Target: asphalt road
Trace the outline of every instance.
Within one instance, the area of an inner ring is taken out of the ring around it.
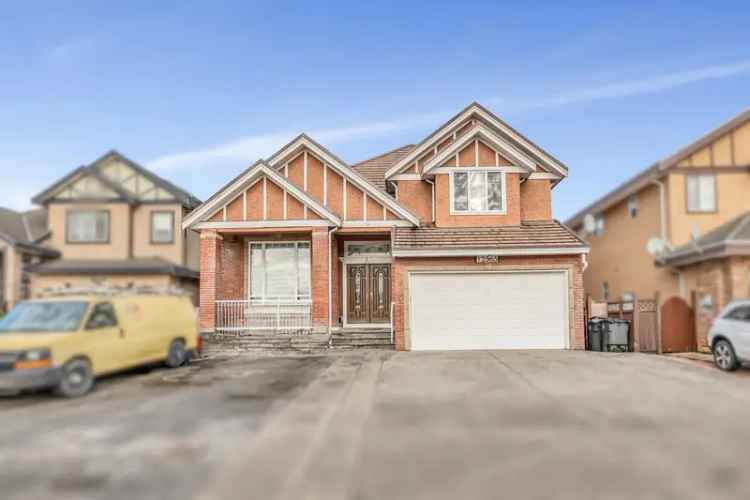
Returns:
[[[725,374],[699,363],[646,355],[548,351],[488,351],[441,353],[404,353],[369,351],[326,356],[246,358],[205,362],[172,371],[162,370],[111,377],[101,382],[91,396],[77,400],[60,400],[44,395],[0,399],[0,485],[3,500],[38,498],[178,499],[253,498],[269,499],[492,498],[653,498],[698,499],[746,498],[750,487],[750,394],[747,373]]]

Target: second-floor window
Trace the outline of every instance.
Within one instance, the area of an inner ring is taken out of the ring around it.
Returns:
[[[690,175],[686,176],[687,207],[688,212],[712,212],[716,210],[716,188],[714,175],[709,174],[707,175]]]
[[[504,172],[500,171],[470,169],[465,171],[455,171],[451,173],[451,212],[455,214],[486,213],[500,214],[505,213],[505,177]]]
[[[156,211],[151,213],[151,243],[156,243],[161,244],[174,242],[174,236],[175,232],[174,227],[174,212],[166,211]]]
[[[107,243],[109,239],[110,220],[109,211],[105,210],[76,210],[67,212],[66,229],[66,239],[68,243]]]

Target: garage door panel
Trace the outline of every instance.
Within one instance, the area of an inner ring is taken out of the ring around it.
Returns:
[[[565,348],[567,335],[566,279],[563,272],[540,272],[486,273],[437,273],[412,275],[410,282],[410,318],[411,348],[415,350],[497,349]]]

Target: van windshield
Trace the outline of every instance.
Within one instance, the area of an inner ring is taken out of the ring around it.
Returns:
[[[48,302],[23,302],[18,304],[5,316],[0,321],[0,333],[14,332],[33,333],[65,332],[74,331],[78,329],[88,304],[84,302],[70,301]]]

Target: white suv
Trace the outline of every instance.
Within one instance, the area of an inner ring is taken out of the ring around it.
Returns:
[[[727,371],[732,371],[736,369],[744,362],[750,362],[750,300],[743,300],[730,303],[714,321],[708,335],[708,343],[713,353],[716,365],[721,369]]]

